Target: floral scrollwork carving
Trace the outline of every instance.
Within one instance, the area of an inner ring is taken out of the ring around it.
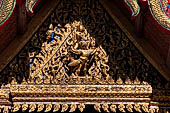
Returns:
[[[53,112],[57,112],[60,108],[60,104],[54,104],[53,108]]]
[[[13,112],[16,112],[20,109],[21,105],[19,104],[14,104],[13,108],[12,109]]]
[[[44,112],[49,112],[52,108],[52,104],[46,104],[46,108]]]
[[[140,82],[137,76],[134,81],[134,84],[140,84]]]
[[[143,111],[148,112],[149,112],[149,108],[147,104],[143,104],[142,107]]]
[[[141,110],[141,106],[139,104],[135,104],[134,107],[134,109],[138,112],[143,112]]]
[[[63,112],[67,111],[68,108],[68,104],[62,104],[62,107],[61,112]]]
[[[70,111],[68,112],[74,112],[76,110],[77,106],[76,104],[71,104],[70,107]]]
[[[29,107],[29,112],[31,112],[35,111],[36,107],[36,104],[30,104]]]
[[[3,113],[8,113],[9,111],[9,107],[7,106],[5,106],[3,110]]]
[[[150,113],[155,113],[155,109],[154,108],[150,108],[149,112],[150,110]]]
[[[109,108],[108,104],[103,104],[102,107],[105,112],[109,112],[108,108]]]
[[[121,78],[122,77],[118,77],[117,81],[115,82],[118,84],[123,84],[123,82]]]
[[[84,112],[83,111],[85,108],[85,104],[81,103],[83,104],[79,104],[78,107],[80,111],[80,112]]]
[[[95,110],[99,112],[101,112],[101,111],[100,108],[101,110],[101,105],[99,104],[95,104],[94,107]]]
[[[125,84],[132,84],[132,83],[129,77],[127,77],[125,81]]]
[[[117,112],[116,111],[117,106],[113,104],[110,106],[110,110],[113,112]]]
[[[37,56],[34,52],[29,54],[30,59],[34,65],[31,65],[30,71],[31,71],[29,80],[36,84],[48,84],[51,82],[56,84],[63,83],[67,80],[67,82],[70,80],[77,78],[78,80],[73,84],[81,84],[81,82],[80,78],[83,79],[83,83],[87,84],[88,80],[94,78],[92,85],[96,82],[101,84],[108,83],[114,83],[114,82],[108,72],[109,72],[110,67],[108,65],[108,56],[105,51],[101,45],[96,45],[96,43],[95,38],[90,36],[90,35],[80,21],[75,21],[71,24],[66,24],[64,28],[63,28],[59,25],[55,27],[51,24],[48,31],[47,32],[47,40],[54,40],[50,43],[43,43],[42,46],[43,46],[41,52]],[[50,55],[43,54],[47,52],[48,50]],[[40,60],[31,60],[35,58],[35,57]],[[42,62],[40,63],[37,62]]]
[[[126,107],[129,112],[133,112],[133,106],[131,104],[127,104]]]
[[[37,112],[41,112],[44,108],[44,104],[38,104],[37,108],[38,106],[38,108]]]
[[[119,104],[118,107],[121,112],[125,112],[125,109],[124,111],[125,107],[124,104]]]
[[[28,104],[22,104],[22,112],[26,111],[28,108]]]

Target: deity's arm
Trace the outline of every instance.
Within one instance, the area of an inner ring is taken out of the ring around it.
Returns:
[[[97,48],[96,48],[92,51],[91,55],[95,54],[97,50]]]

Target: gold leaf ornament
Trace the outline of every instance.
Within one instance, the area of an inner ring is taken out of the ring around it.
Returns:
[[[118,84],[123,84],[123,82],[120,76],[119,76],[116,82]]]
[[[53,111],[53,112],[57,112],[60,108],[60,104],[54,104]]]
[[[62,108],[61,112],[65,112],[68,108],[68,105],[66,104],[62,104]]]
[[[22,104],[22,112],[26,111],[28,108],[28,104]]]
[[[76,110],[77,106],[76,104],[71,104],[70,109],[69,113],[70,112],[74,112]]]
[[[138,112],[143,112],[139,109],[141,108],[139,104],[135,104],[134,107],[134,109]]]
[[[121,112],[125,112],[125,109],[124,111],[125,107],[123,104],[120,104],[118,107]]]
[[[155,109],[154,108],[150,108],[150,113],[155,113]],[[165,111],[165,113],[166,113],[166,112]]]
[[[30,107],[29,112],[33,112],[36,108],[36,104],[30,104],[29,107],[29,109]]]
[[[84,104],[80,104],[79,106],[78,104],[78,107],[81,113],[82,111],[83,113],[84,108],[85,110],[85,105]]]
[[[133,106],[131,104],[127,104],[126,107],[129,112],[133,112]]]
[[[148,105],[144,104],[142,106],[143,111],[148,112],[149,112],[149,108]]]
[[[44,104],[38,104],[38,108],[37,112],[41,112],[44,108]]]
[[[112,104],[110,107],[110,109],[112,112],[116,112],[116,110],[117,106]]]
[[[16,112],[20,109],[21,105],[19,104],[14,104],[13,109],[13,110],[11,111]]]
[[[134,81],[135,86],[136,85],[139,85],[140,83],[139,79],[138,78],[137,76]]]
[[[102,107],[105,112],[109,112],[108,108],[109,108],[108,104],[103,104]]]
[[[5,106],[3,110],[3,113],[8,113],[9,111],[9,107],[7,106]]]
[[[46,108],[44,112],[49,112],[52,108],[52,104],[46,104]]]
[[[132,83],[129,77],[127,77],[126,81],[125,79],[125,84],[132,84]]]
[[[101,110],[101,105],[99,104],[95,104],[94,107],[95,110],[99,112],[101,112],[101,111],[100,108]]]

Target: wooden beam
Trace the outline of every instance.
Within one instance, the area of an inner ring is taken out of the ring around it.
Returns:
[[[18,4],[17,5],[16,9],[17,7],[16,11],[17,9],[17,33],[20,34],[24,34],[27,28],[27,23],[26,25],[27,21],[26,12],[26,7],[25,6],[26,0],[22,0],[22,3]]]
[[[168,53],[166,61],[166,64],[170,70],[170,47],[169,45]]]
[[[135,32],[137,36],[143,36],[143,29],[144,23],[143,22],[144,16],[144,12],[142,9],[136,18],[135,23]]]

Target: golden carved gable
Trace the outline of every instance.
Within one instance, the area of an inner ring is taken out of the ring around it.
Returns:
[[[50,28],[47,32],[47,41],[49,41],[49,43],[46,42],[42,44],[41,50],[37,55],[36,52],[34,52],[30,53],[29,57],[30,63],[30,76],[28,80],[29,83],[42,84],[51,84],[49,83],[56,84],[104,84],[108,83],[110,77],[110,83],[114,80],[108,75],[109,67],[107,64],[108,62],[108,57],[104,49],[100,46],[96,47],[95,42],[95,38],[91,37],[90,36],[90,35],[81,23],[77,21],[76,21],[71,24],[67,24],[65,25],[65,29],[63,28],[59,25],[53,28],[53,27],[52,23],[49,28]]]

